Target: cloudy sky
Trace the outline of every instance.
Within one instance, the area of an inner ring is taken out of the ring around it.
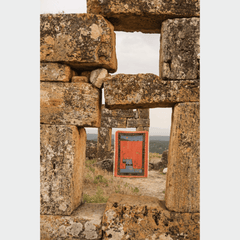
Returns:
[[[116,32],[116,48],[118,63],[118,71],[114,74],[121,73],[129,74],[146,73],[151,73],[159,75],[159,60],[160,38],[160,34],[144,34],[140,32],[129,33],[123,32]],[[85,13],[87,12],[85,0],[40,0],[41,7],[41,13]],[[171,116],[172,108],[154,108],[150,110],[150,135],[169,135],[170,133]],[[87,128],[87,133],[97,133],[97,129],[93,129]],[[113,134],[117,129],[113,129]],[[134,129],[128,129],[131,130],[136,130]]]

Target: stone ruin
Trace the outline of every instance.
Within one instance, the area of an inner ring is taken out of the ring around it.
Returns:
[[[199,128],[200,116],[199,97],[200,29],[199,25],[200,9],[199,0],[178,1],[168,0],[87,0],[88,14],[41,14],[40,31],[40,90],[41,94],[40,107],[40,121],[41,125],[40,138],[40,201],[40,217],[41,239],[139,239],[154,240],[200,239],[200,153]],[[86,153],[86,132],[84,127],[94,127],[101,128],[101,87],[104,87],[105,109],[142,109],[158,107],[172,107],[173,111],[169,146],[165,201],[152,197],[112,194],[106,204],[82,204],[83,186],[83,175]],[[141,31],[147,33],[161,33],[160,50],[159,76],[152,74],[126,74],[108,75],[117,71],[117,62],[115,48],[115,31]]]

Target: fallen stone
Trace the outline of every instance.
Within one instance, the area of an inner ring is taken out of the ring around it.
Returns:
[[[40,104],[40,122],[46,124],[62,124],[82,126],[96,127],[100,127],[101,121],[101,91],[93,86],[89,83],[56,83],[42,82],[40,85],[40,91],[41,95]]]
[[[76,76],[72,77],[72,82],[76,83],[77,82],[81,82],[88,83],[89,82],[87,77],[83,76]]]
[[[161,31],[160,62],[160,78],[168,80],[191,80],[200,78],[199,74],[200,64],[200,18],[181,18],[177,19],[169,19],[163,22]]]
[[[163,170],[163,174],[164,172],[166,174],[168,169],[166,168],[164,168]]]
[[[151,163],[153,164],[153,170],[160,170],[160,169],[165,167],[161,158],[160,159],[158,158],[153,159],[155,158],[151,159]]]
[[[161,160],[162,160],[163,163],[166,168],[168,164],[168,149],[164,151],[163,151]]]
[[[176,103],[181,102],[188,102],[199,101],[199,80],[172,81],[166,80],[162,80],[157,76],[153,74],[139,74],[135,75],[121,74],[117,74],[106,78],[104,82],[104,86],[105,106],[110,109],[127,108],[131,109],[136,108],[142,108],[165,107],[173,107]]]
[[[106,69],[102,68],[103,69],[97,69],[91,72],[90,78],[90,82],[96,87],[101,88],[104,80],[108,75],[108,71]]]
[[[65,63],[75,69],[81,71],[93,70],[97,68],[105,68],[109,70],[109,72],[115,72],[117,68],[117,64],[115,48],[115,38],[114,27],[100,15],[88,14],[40,14],[40,58],[41,62],[58,62]]]
[[[103,235],[103,239],[115,239],[113,240],[122,239],[120,240],[130,239],[135,240],[146,239],[150,240],[155,239],[182,239],[182,235],[185,239],[200,240],[199,219],[199,213],[177,213],[168,211],[165,207],[163,202],[154,197],[130,195],[112,194],[108,200],[103,217],[102,223]]]
[[[86,133],[84,128],[77,128],[76,126],[60,125],[51,125],[41,124],[40,133],[40,202],[41,200],[40,210],[41,214],[62,215],[70,215],[74,209],[80,205],[82,200],[83,182],[83,168],[85,159],[86,143]]]
[[[129,119],[131,118],[127,119],[127,128],[131,128],[142,127],[150,127],[150,119]]]
[[[103,160],[106,158],[108,158],[106,153],[110,151],[111,151],[111,144],[112,132],[112,128],[105,127],[102,127],[98,128],[98,133],[97,150],[97,155],[98,161]]]
[[[100,161],[99,161],[94,165],[109,172],[113,172],[113,159],[111,158],[112,159],[107,159]]]
[[[200,138],[200,131],[199,127],[200,117],[199,113],[200,109],[198,102],[193,102],[191,103],[180,103],[174,106],[173,113],[170,139],[169,143],[168,162],[168,168],[166,182],[166,193],[165,197],[166,201],[166,206],[169,210],[177,212],[200,212]]]
[[[54,63],[40,63],[40,81],[54,81],[65,82],[69,82],[72,77],[72,76],[76,74],[70,67],[64,64]]]
[[[70,240],[76,239],[81,240],[89,240],[91,239],[98,240],[102,239],[102,218],[103,214],[106,204],[84,203],[78,208],[69,216],[40,215],[40,222],[41,240],[59,239]]]
[[[87,0],[87,12],[89,13],[100,14],[109,20],[114,26],[114,31],[124,31],[129,32],[140,31],[146,33],[160,33],[161,23],[165,20],[171,18],[185,17],[189,17],[200,16],[200,0],[193,0],[177,2],[173,0],[150,1],[142,0],[111,0],[107,1],[101,0]]]
[[[126,128],[127,126],[127,119],[125,118],[121,118],[109,117],[103,118],[102,116],[101,121],[101,127],[116,128]]]
[[[102,110],[101,114],[102,118],[112,117],[113,118],[134,118],[135,116],[136,115],[134,110],[132,109],[117,109],[111,110],[105,107],[105,105],[102,105],[101,112]]]

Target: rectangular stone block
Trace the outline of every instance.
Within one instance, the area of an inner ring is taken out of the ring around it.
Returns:
[[[127,119],[125,118],[121,118],[109,117],[103,118],[102,116],[101,121],[101,127],[116,128],[126,128],[127,126]]]
[[[101,91],[93,86],[89,83],[58,83],[42,82],[40,85],[40,91],[41,95],[40,104],[40,122],[46,124],[62,124],[82,126],[96,127],[100,127],[101,121]]]
[[[133,112],[133,109],[117,109],[111,110],[105,107],[105,105],[102,105],[102,112],[101,114],[102,118],[112,117],[115,118],[134,118],[136,114],[134,110]]]
[[[68,82],[71,80],[72,76],[76,75],[75,71],[74,71],[68,66],[64,64],[54,63],[40,63],[40,81],[55,81],[64,82]]]
[[[175,106],[173,110],[172,117],[171,134],[170,136],[168,158],[168,168],[166,182],[166,192],[165,196],[166,202],[166,206],[170,211],[181,212],[200,212],[200,128],[199,124],[200,122],[200,107],[198,102],[194,102],[192,103],[180,103]]]
[[[200,218],[199,213],[177,213],[168,211],[165,207],[163,202],[154,197],[130,195],[112,194],[108,200],[103,217],[102,223],[103,233],[103,239],[135,239],[133,240],[147,239],[172,240],[183,239],[200,240]]]
[[[200,78],[200,18],[181,18],[177,19],[169,19],[163,22],[161,32],[160,61],[160,65],[159,67],[160,71],[159,75],[161,79],[172,80],[191,80]]]
[[[136,127],[136,131],[149,131],[149,127],[145,127],[139,126],[141,127]]]
[[[150,119],[127,119],[127,128],[131,128],[144,127],[150,127]]]
[[[149,119],[149,109],[137,109],[137,118],[145,119]]]
[[[73,240],[89,240],[91,239],[98,240],[102,239],[102,218],[103,214],[106,204],[85,203],[78,208],[69,216],[40,215],[40,228],[41,240],[52,240],[56,239]]]
[[[117,68],[117,64],[115,48],[115,38],[114,27],[100,15],[88,14],[40,14],[40,58],[41,62],[58,62],[65,63],[74,69],[82,71],[93,70],[97,68],[105,68],[109,70],[109,72],[115,72]]]
[[[74,209],[80,205],[82,200],[83,182],[83,170],[86,152],[86,133],[84,128],[77,128],[76,126],[64,125],[49,125],[41,124],[40,133],[40,197],[41,203],[40,208],[41,214],[54,215],[70,215]]]
[[[97,151],[97,157],[99,161],[102,160],[106,159],[106,158],[109,154],[106,153],[111,151],[111,146],[112,132],[112,128],[105,127],[101,127],[99,128],[98,129],[98,134]]]
[[[135,75],[127,74],[118,74],[106,78],[104,85],[105,107],[111,109],[122,109],[127,108],[131,109],[136,108],[142,108],[165,107],[173,107],[176,103],[181,102],[194,102],[199,101],[199,80],[171,81],[167,80],[167,81],[162,80],[157,76],[153,74],[139,74]]]
[[[124,31],[129,32],[140,31],[146,33],[159,33],[160,31],[162,21],[170,18],[187,17],[194,17],[200,16],[200,0],[183,0],[179,1],[171,0],[156,0],[152,1],[140,0],[110,0],[106,1],[102,0],[87,0],[87,12],[89,13],[100,14],[109,20],[114,26],[115,31]]]

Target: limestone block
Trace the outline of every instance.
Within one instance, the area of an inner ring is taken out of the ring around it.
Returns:
[[[70,215],[74,209],[80,205],[82,200],[83,182],[83,168],[85,159],[86,141],[86,133],[84,128],[77,128],[76,126],[64,125],[51,125],[41,124],[40,133],[40,194],[41,206],[40,208],[41,214],[60,215]]]
[[[53,239],[76,240],[98,240],[102,239],[102,218],[103,214],[106,204],[85,203],[78,208],[69,216],[40,215],[40,228],[41,240],[55,240]]]
[[[127,119],[125,118],[121,118],[109,117],[103,118],[102,116],[101,121],[101,127],[116,128],[126,128],[127,126]]]
[[[127,128],[131,128],[144,127],[150,127],[150,119],[129,119],[131,118],[127,119]]]
[[[117,109],[111,110],[105,107],[105,105],[102,105],[101,112],[102,110],[101,114],[102,118],[112,117],[113,118],[134,118],[135,116],[135,111],[134,113],[133,109]]]
[[[76,76],[72,77],[72,82],[83,82],[88,83],[89,82],[87,77],[85,76]]]
[[[149,131],[149,127],[145,127],[139,126],[140,127],[136,127],[136,131]]]
[[[110,152],[111,150],[111,144],[112,132],[112,128],[105,127],[102,127],[98,128],[98,134],[97,151],[97,156],[98,160],[102,160],[106,159],[107,155],[106,152]]]
[[[93,86],[89,83],[56,83],[42,82],[40,85],[40,91],[41,95],[40,104],[40,122],[47,124],[66,124],[75,125],[79,126],[100,127],[101,111],[101,91]]]
[[[104,80],[108,75],[108,71],[106,69],[102,68],[101,69],[97,69],[92,71],[90,77],[90,82],[96,87],[101,88]]]
[[[64,64],[54,63],[40,63],[40,81],[54,81],[65,82],[69,82],[74,73],[74,71],[68,66]]]
[[[173,107],[175,103],[182,102],[186,102],[199,101],[199,80],[171,81],[167,80],[167,81],[162,80],[157,76],[153,74],[139,74],[135,75],[127,74],[118,74],[106,78],[104,85],[105,107],[111,109],[122,108],[120,109],[132,108],[142,108],[165,107]]]
[[[110,23],[101,16],[92,14],[40,14],[40,58],[41,62],[59,62],[66,63],[74,69],[82,71],[92,70],[98,68],[106,68],[111,72],[115,72],[117,68],[117,64],[115,48],[115,37],[114,28],[111,23]]]
[[[136,110],[137,118],[145,119],[149,119],[149,109],[138,109]]]
[[[161,31],[160,62],[160,78],[164,79],[177,80],[191,80],[200,78],[199,74],[200,64],[200,18],[180,18],[178,19],[169,19],[163,22]]]
[[[86,145],[86,159],[93,159],[97,158],[97,142],[93,140],[87,140]]]
[[[199,228],[200,223],[199,220],[199,213],[177,213],[168,211],[165,207],[163,202],[154,197],[130,195],[112,194],[108,200],[103,217],[102,223],[103,235],[103,239],[122,239],[120,240],[130,239],[135,240],[146,239],[150,240],[155,239],[166,239],[170,240],[183,239],[199,240],[200,231]]]
[[[200,0],[181,0],[179,1],[171,0],[109,0],[87,0],[87,12],[89,13],[100,14],[109,20],[114,26],[115,31],[131,31],[129,32],[139,31],[147,33],[159,33],[160,31],[162,21],[170,18],[185,17],[189,17],[200,16]]]
[[[165,196],[166,202],[166,206],[169,210],[177,212],[199,212],[200,208],[200,136],[199,124],[200,120],[199,111],[199,103],[194,102],[192,103],[180,103],[175,106],[173,110],[171,132],[169,144],[168,161],[168,169],[166,181],[166,192]]]

